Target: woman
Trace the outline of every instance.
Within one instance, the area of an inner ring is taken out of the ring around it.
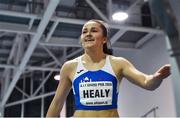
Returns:
[[[161,84],[162,80],[170,75],[170,65],[165,65],[158,70],[154,74],[150,75],[145,74],[139,71],[126,59],[121,57],[117,57],[110,55],[111,51],[107,49],[107,44],[108,40],[107,38],[108,32],[106,26],[103,21],[97,20],[91,20],[85,23],[83,27],[80,41],[84,50],[84,54],[79,57],[72,60],[66,62],[62,67],[60,73],[60,81],[55,95],[47,113],[47,117],[51,117],[58,116],[63,106],[65,100],[72,86],[74,92],[75,100],[75,104],[76,110],[73,117],[119,117],[118,113],[117,108],[118,88],[120,84],[123,77],[125,77],[133,83],[145,89],[149,90],[153,90],[157,88]]]

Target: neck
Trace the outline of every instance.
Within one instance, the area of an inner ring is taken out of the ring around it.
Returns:
[[[105,54],[102,50],[100,51],[95,51],[85,50],[84,59],[89,61],[90,62],[98,62],[102,60],[105,56]]]

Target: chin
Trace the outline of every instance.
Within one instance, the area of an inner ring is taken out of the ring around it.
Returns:
[[[94,47],[96,46],[93,44],[83,44],[84,49],[85,48],[89,48]]]
[[[84,48],[89,49],[93,48],[93,46],[91,46],[87,45],[89,46],[84,46]]]
[[[94,45],[84,45],[83,47],[87,49],[97,48],[96,47],[95,45]]]

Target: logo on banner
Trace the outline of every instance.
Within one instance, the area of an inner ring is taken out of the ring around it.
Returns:
[[[91,82],[92,80],[87,77],[85,77],[82,81],[81,79],[81,83],[84,82]]]

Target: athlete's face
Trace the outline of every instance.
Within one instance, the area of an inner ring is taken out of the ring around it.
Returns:
[[[98,47],[102,48],[104,43],[106,43],[107,39],[107,37],[103,36],[103,32],[102,28],[100,24],[93,21],[90,21],[86,23],[83,27],[81,37],[81,42],[83,47],[86,48],[91,48],[93,47],[98,48]]]

